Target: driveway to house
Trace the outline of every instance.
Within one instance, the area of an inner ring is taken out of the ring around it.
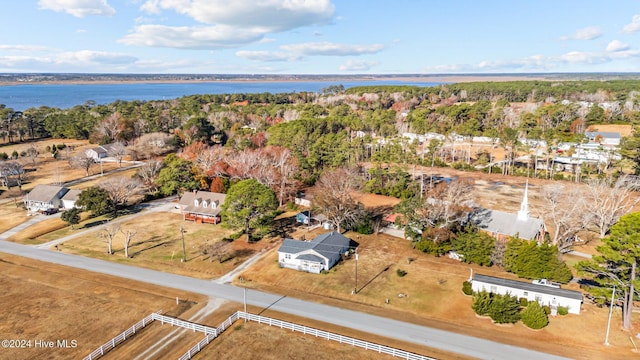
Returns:
[[[358,330],[382,336],[401,340],[481,359],[564,359],[560,357],[536,351],[422,326],[358,312],[254,290],[247,290],[246,299],[248,304]],[[0,252],[2,252],[91,271],[205,295],[212,297],[238,302],[243,302],[243,289],[230,285],[172,274],[95,259],[36,248],[4,241],[0,241]]]
[[[164,198],[137,205],[141,210],[133,214],[119,217],[113,220],[86,230],[79,231],[67,236],[45,243],[33,246],[42,249],[49,249],[51,247],[70,240],[74,238],[82,236],[90,232],[95,232],[100,230],[106,226],[111,224],[115,224],[130,220],[139,216],[154,212],[158,212],[162,211],[167,212],[174,208],[175,204],[172,202],[177,198],[173,196],[172,197]],[[0,235],[0,240],[6,240],[5,234],[9,233],[10,230]]]

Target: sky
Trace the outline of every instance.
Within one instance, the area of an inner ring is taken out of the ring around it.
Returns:
[[[0,31],[0,73],[79,73],[262,74],[393,74],[522,73],[586,72],[640,72],[640,2],[624,0],[537,0],[533,1],[487,0],[428,1],[423,0],[58,0],[0,0],[3,5],[3,27]]]

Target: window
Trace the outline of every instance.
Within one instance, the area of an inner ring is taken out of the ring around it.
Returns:
[[[524,297],[528,297],[528,292],[526,291],[524,291],[523,294]]]
[[[285,254],[285,259],[291,259],[291,254]]]
[[[199,200],[195,199],[197,200],[194,200],[194,204],[197,208],[200,204]]]
[[[203,208],[207,208],[208,204],[209,203],[205,200],[204,202],[203,200],[202,206]]]
[[[497,287],[495,286],[490,286],[490,292],[493,293],[497,293]]]
[[[535,300],[540,303],[542,302],[542,297],[539,295],[535,295]]]

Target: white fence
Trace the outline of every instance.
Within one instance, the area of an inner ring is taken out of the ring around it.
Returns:
[[[196,353],[200,352],[202,348],[210,343],[214,339],[223,332],[237,320],[239,319],[239,312],[236,312],[228,318],[220,325],[216,329],[216,334],[207,334],[204,339],[203,339],[195,345],[179,358],[179,360],[188,360],[192,358]]]
[[[146,317],[136,324],[100,347],[83,359],[86,360],[93,360],[99,358],[118,344],[122,342],[153,321],[158,321],[191,330],[205,333],[205,337],[178,359],[181,360],[186,360],[190,359],[203,348],[222,333],[236,321],[242,319],[302,333],[329,340],[362,348],[368,350],[409,360],[435,360],[434,358],[428,357],[398,349],[353,338],[321,330],[262,316],[238,311],[232,315],[216,328],[206,326],[162,315],[159,313],[153,313]]]
[[[155,320],[154,316],[159,315],[160,311],[157,313],[153,313],[144,318],[130,328],[126,330],[95,350],[90,354],[82,360],[92,360],[97,359],[101,357],[106,353],[112,349],[117,345],[126,340],[127,338],[132,336],[138,331]]]
[[[239,318],[281,328],[299,332],[310,335],[362,348],[368,350],[374,351],[409,360],[435,360],[434,358],[428,357],[398,349],[393,348],[352,338],[312,328],[257,315],[241,312],[237,312]]]

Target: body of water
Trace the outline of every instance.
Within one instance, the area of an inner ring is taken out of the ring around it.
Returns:
[[[230,82],[142,83],[92,84],[27,84],[0,86],[0,103],[17,111],[23,111],[29,108],[44,106],[53,107],[64,109],[83,104],[89,101],[93,101],[97,104],[108,104],[118,100],[125,101],[133,101],[168,100],[196,94],[270,93],[317,92],[332,85],[342,85],[346,88],[360,86],[385,85],[435,86],[441,83],[429,82],[377,81],[347,81],[343,82],[321,81],[277,82]]]

